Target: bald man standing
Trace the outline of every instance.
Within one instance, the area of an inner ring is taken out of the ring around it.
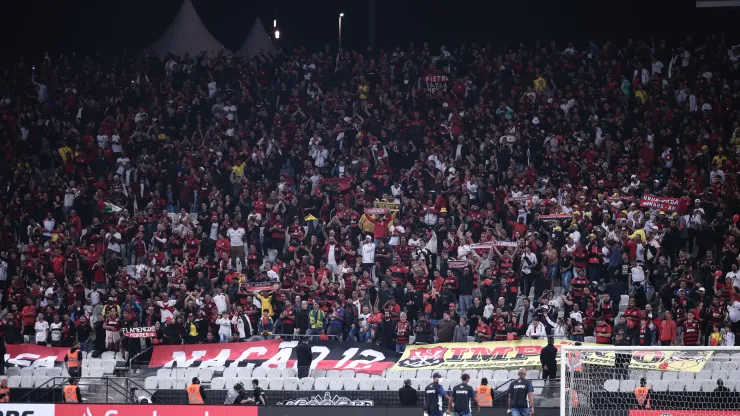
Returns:
[[[523,367],[518,370],[519,378],[509,385],[508,406],[512,416],[530,416],[534,414],[533,388],[531,382],[526,379],[526,371]]]

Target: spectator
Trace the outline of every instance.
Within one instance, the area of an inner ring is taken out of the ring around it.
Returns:
[[[451,320],[448,312],[444,312],[443,318],[437,325],[435,329],[435,339],[439,342],[452,342],[454,336],[455,328],[458,324],[453,320]]]
[[[418,402],[418,394],[416,389],[411,386],[411,379],[404,379],[404,385],[399,390],[399,399],[402,406],[416,406]]]
[[[471,326],[467,325],[467,321],[465,317],[460,317],[460,323],[455,327],[453,337],[453,342],[467,342]]]
[[[535,317],[529,325],[526,331],[526,335],[529,337],[533,337],[534,339],[538,339],[538,337],[547,336],[545,328],[543,324],[539,322],[539,318]]]
[[[312,350],[308,342],[310,338],[304,337],[296,348],[296,356],[298,372],[298,377],[303,378],[308,377],[309,372],[313,358]]]

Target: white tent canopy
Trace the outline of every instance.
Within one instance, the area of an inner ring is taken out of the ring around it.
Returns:
[[[258,17],[250,30],[247,37],[239,50],[241,56],[251,57],[261,50],[263,50],[269,54],[276,54],[277,49],[261,21]]]
[[[169,27],[150,48],[159,56],[163,56],[169,53],[182,56],[187,52],[192,56],[204,51],[209,53],[213,52],[217,52],[223,49],[222,45],[208,30],[199,17],[191,0],[184,0],[182,5]]]

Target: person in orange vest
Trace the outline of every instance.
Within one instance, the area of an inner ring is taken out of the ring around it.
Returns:
[[[69,384],[63,388],[63,397],[65,403],[81,403],[81,395],[79,387],[77,385],[77,381],[73,376],[69,380]]]
[[[492,390],[488,383],[487,378],[482,378],[481,383],[476,389],[476,396],[478,407],[492,407]]]
[[[634,392],[638,408],[645,409],[650,409],[651,405],[651,389],[646,386],[646,378],[640,378],[640,386],[635,388]]]
[[[199,377],[194,377],[191,384],[186,387],[186,391],[188,396],[188,403],[192,405],[204,405],[206,397],[205,395],[205,391],[198,378]]]
[[[7,378],[3,378],[0,382],[0,403],[9,403],[10,389],[7,384]]]
[[[82,360],[82,356],[79,342],[75,341],[71,349],[67,353],[64,359],[67,367],[68,372],[71,377],[80,377],[81,366]]]

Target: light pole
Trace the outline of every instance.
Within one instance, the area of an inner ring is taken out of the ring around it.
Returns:
[[[338,22],[339,33],[338,34],[338,46],[341,47],[342,35],[342,18],[344,17],[344,13],[339,13]]]

